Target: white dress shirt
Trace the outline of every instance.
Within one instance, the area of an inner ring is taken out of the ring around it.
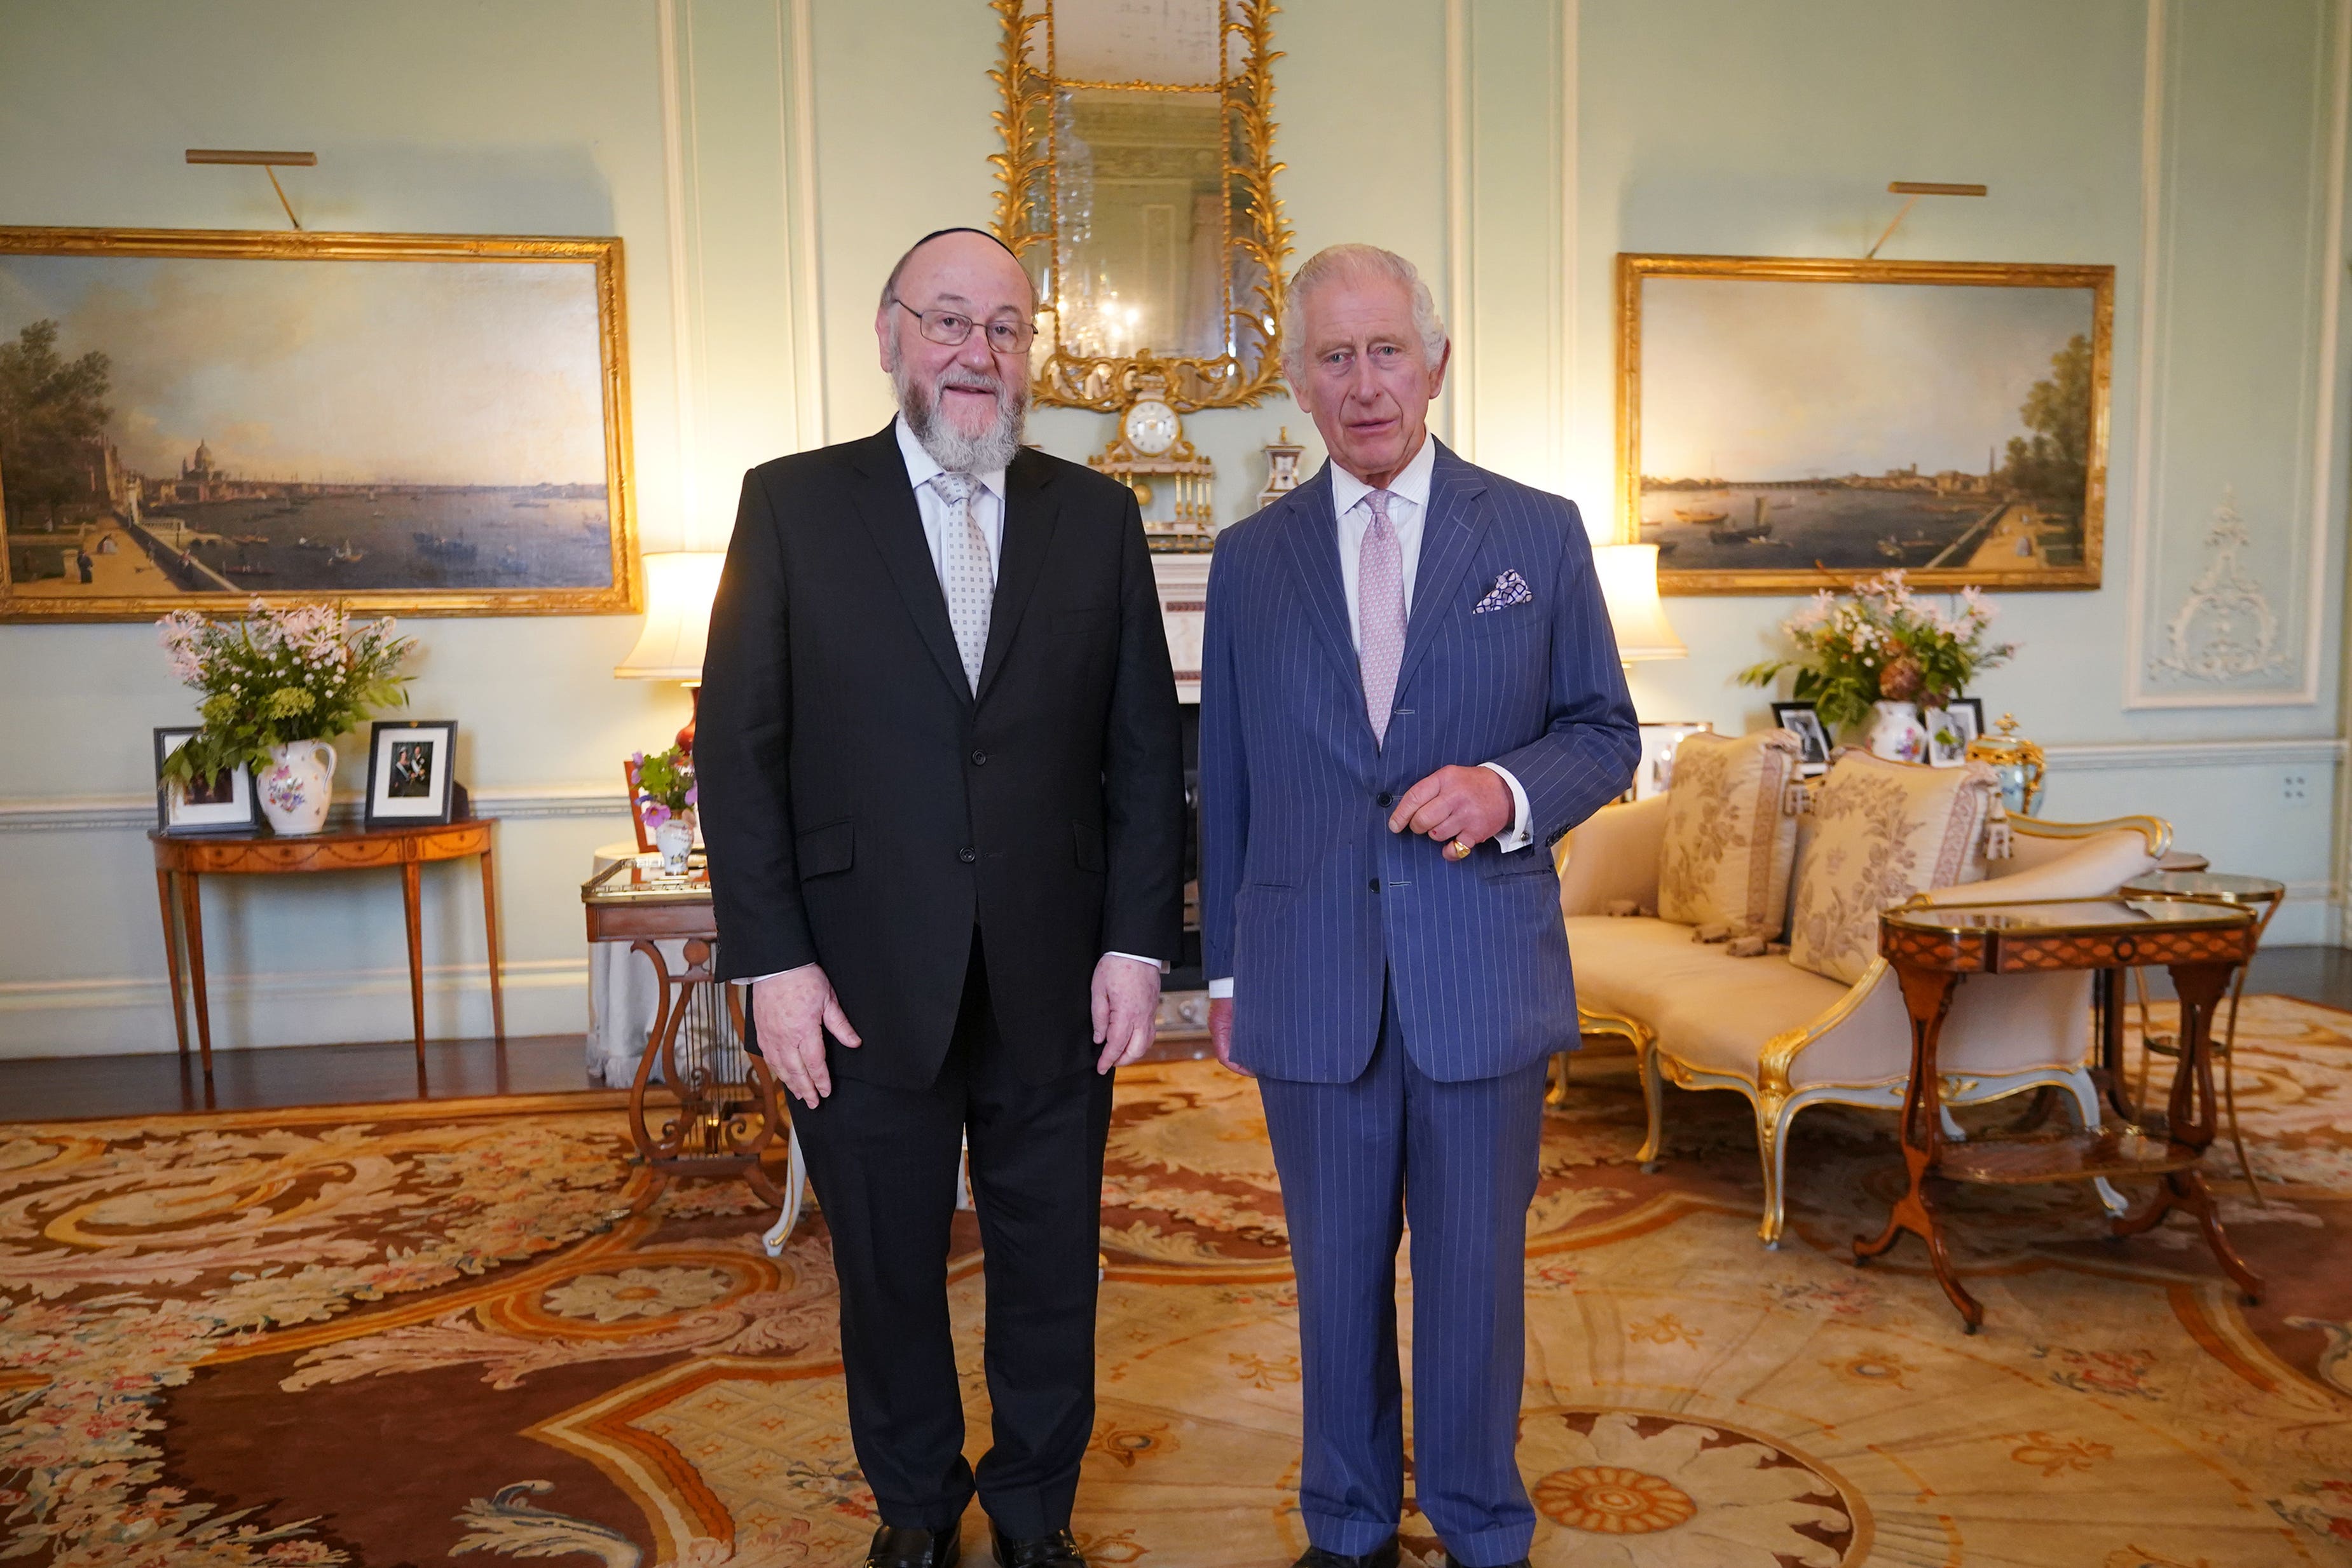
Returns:
[[[944,587],[944,531],[948,522],[948,504],[932,480],[945,470],[922,444],[901,414],[892,425],[913,488],[931,562]],[[969,503],[986,540],[991,559],[992,580],[1001,571],[1005,498],[1005,469],[971,474],[978,486]],[[1165,973],[1168,966],[1160,960],[1125,953],[1111,953],[1105,956],[1128,958]]]
[[[1384,487],[1390,496],[1387,512],[1402,549],[1402,594],[1409,621],[1416,587],[1423,531],[1433,473],[1436,443],[1425,434],[1416,453]],[[1343,589],[1351,643],[1360,651],[1360,554],[1372,519],[1369,498],[1375,488],[1335,462],[1330,466]],[[1528,803],[1520,782],[1506,768],[1489,761],[1480,765],[1497,774],[1507,784],[1513,800],[1512,819],[1494,841],[1499,852],[1517,852],[1532,843]],[[1233,995],[1233,978],[1224,977],[1210,979],[1209,993],[1213,999]]]

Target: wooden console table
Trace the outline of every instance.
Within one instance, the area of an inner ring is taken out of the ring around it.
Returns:
[[[779,1218],[761,1239],[771,1256],[779,1254],[797,1218],[805,1185],[804,1163],[768,1064],[744,1045],[742,988],[716,981],[713,963],[718,933],[707,871],[698,862],[684,877],[664,877],[656,867],[625,859],[607,867],[582,886],[589,942],[628,941],[653,967],[661,991],[656,1017],[629,1088],[629,1127],[639,1155],[656,1177],[636,1200],[639,1209],[651,1203],[674,1176],[740,1176],[761,1198],[779,1206]],[[656,1066],[678,1103],[656,1126],[646,1099]],[[761,1159],[782,1134],[790,1155],[786,1180],[781,1190],[770,1178]],[[683,938],[684,971],[673,975],[656,941]]]
[[[494,1037],[504,1040],[493,848],[495,819],[476,819],[451,823],[334,831],[305,836],[174,836],[151,831],[179,1051],[184,1058],[188,1051],[182,949],[184,941],[186,982],[192,986],[203,1073],[209,1080],[213,1071],[199,881],[204,874],[279,874],[398,868],[402,874],[415,1042],[419,1071],[424,1069],[425,1021],[422,965],[421,869],[425,863],[478,856],[481,869]]]
[[[2213,1256],[2251,1302],[2260,1300],[2263,1284],[2231,1246],[2198,1166],[2216,1131],[2210,1023],[2233,971],[2252,955],[2256,940],[2254,915],[2247,908],[2189,899],[2112,898],[1904,906],[1881,916],[1880,952],[1896,970],[1912,1026],[1914,1056],[1901,1118],[1901,1139],[1909,1181],[1880,1235],[1853,1240],[1856,1263],[1886,1251],[1907,1231],[1924,1239],[1938,1282],[1973,1334],[1983,1320],[1983,1307],[1958,1282],[1927,1183],[1935,1176],[2000,1186],[2114,1177],[2158,1177],[2159,1186],[2145,1207],[2111,1221],[2117,1239],[2148,1230],[2177,1207],[2196,1215]],[[2166,1116],[2073,1133],[1982,1138],[1948,1145],[1942,1136],[1937,1040],[1955,988],[1965,976],[2133,967],[2166,965],[2180,1001],[2179,1058]]]

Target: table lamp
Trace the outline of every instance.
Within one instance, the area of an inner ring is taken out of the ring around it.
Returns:
[[[1688,651],[1664,614],[1657,586],[1658,546],[1652,544],[1622,544],[1595,547],[1592,553],[1622,663],[1685,658]]]
[[[646,622],[636,644],[614,669],[616,677],[677,681],[686,685],[698,712],[698,695],[710,611],[725,558],[717,550],[650,553],[643,558],[646,585]],[[690,753],[696,731],[693,713],[676,738],[678,745]]]

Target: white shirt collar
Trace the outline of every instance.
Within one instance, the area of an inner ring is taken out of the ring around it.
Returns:
[[[1433,435],[1425,431],[1418,451],[1384,487],[1394,497],[1409,502],[1425,515],[1432,485],[1436,444]],[[1374,489],[1335,461],[1331,465],[1335,517],[1344,517]]]
[[[893,429],[907,465],[912,488],[920,492],[940,474],[946,471],[917,437],[902,413],[894,420]],[[1002,503],[1005,496],[1005,469],[999,468],[971,476]]]

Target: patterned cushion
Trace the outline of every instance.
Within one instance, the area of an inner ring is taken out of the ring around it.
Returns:
[[[1726,925],[1737,935],[1775,938],[1783,927],[1797,825],[1788,800],[1801,758],[1801,744],[1791,732],[1777,728],[1737,737],[1701,733],[1685,737],[1676,747],[1659,863],[1658,914],[1665,921],[1693,925]]]
[[[1980,761],[1946,769],[1890,761],[1859,751],[1843,752],[1814,791],[1811,835],[1797,874],[1789,958],[1799,967],[1850,983],[1861,977],[1878,952],[1878,916],[1883,910],[1916,894],[1982,878],[1981,844],[1996,787],[1992,770]]]

